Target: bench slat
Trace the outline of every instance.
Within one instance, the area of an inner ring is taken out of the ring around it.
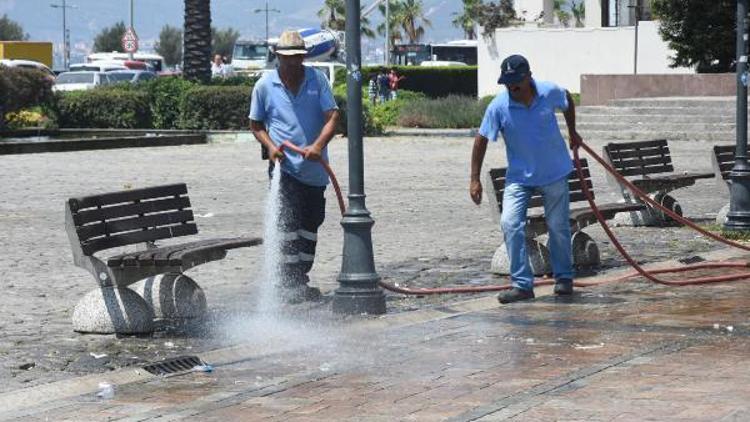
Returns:
[[[629,149],[648,148],[652,148],[662,146],[667,146],[668,144],[667,139],[660,139],[656,140],[644,141],[639,141],[623,143],[609,143],[604,147],[612,151],[622,150]]]
[[[171,245],[159,248],[119,255],[112,257],[107,260],[107,266],[113,267],[127,266],[134,262],[139,266],[164,266],[168,265],[175,266],[180,266],[185,258],[190,258],[191,253],[193,255],[204,253],[214,250],[226,250],[262,244],[262,239],[258,238],[220,238],[218,239],[209,239],[175,245]]]
[[[172,210],[179,210],[191,207],[190,198],[185,196],[183,197],[153,200],[135,203],[83,210],[73,214],[74,221],[77,226],[81,226],[87,223],[118,218],[147,214]]]
[[[95,237],[104,236],[110,236],[117,233],[126,232],[141,229],[150,229],[181,223],[191,222],[194,219],[192,210],[183,210],[149,215],[141,217],[107,221],[103,223],[93,224],[79,227],[76,229],[80,240],[83,242]]]
[[[665,157],[636,157],[623,160],[617,160],[613,162],[618,169],[622,169],[637,168],[655,166],[671,166],[671,161],[668,156],[665,161]]]
[[[158,240],[181,236],[196,234],[198,233],[197,226],[193,223],[174,226],[163,227],[153,230],[142,231],[123,234],[96,239],[85,242],[81,242],[82,249],[85,255],[91,255],[96,252],[101,250],[138,243]]]
[[[622,169],[618,169],[618,173],[619,173],[623,176],[631,176],[640,175],[644,176],[650,174],[655,174],[675,171],[671,165],[660,165],[658,166],[638,167],[634,167]]]
[[[177,184],[158,186],[140,189],[135,189],[126,191],[106,193],[99,195],[76,198],[71,198],[68,202],[71,209],[74,212],[87,208],[123,203],[163,197],[187,195],[187,187],[185,183]]]
[[[670,157],[670,152],[668,146],[659,146],[654,148],[636,149],[613,150],[608,150],[608,153],[611,159],[616,160],[632,158],[637,157],[642,157],[663,156]]]

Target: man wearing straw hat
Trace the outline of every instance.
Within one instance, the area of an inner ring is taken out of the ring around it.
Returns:
[[[282,232],[282,259],[279,284],[281,297],[288,303],[319,300],[321,294],[319,289],[308,286],[309,279],[308,274],[312,267],[316,249],[317,231],[325,217],[325,201],[324,192],[330,180],[318,160],[328,160],[327,145],[334,135],[338,117],[338,109],[326,77],[320,72],[302,64],[307,52],[301,35],[296,31],[284,31],[280,37],[275,52],[279,61],[278,69],[265,74],[255,85],[252,93],[250,111],[251,129],[256,138],[269,153],[269,175],[273,173],[274,166],[280,164],[281,203],[280,228]],[[292,153],[284,154],[280,146],[286,140],[304,150],[304,156]]]

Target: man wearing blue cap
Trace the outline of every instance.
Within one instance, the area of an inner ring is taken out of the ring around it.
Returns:
[[[498,94],[487,108],[472,150],[470,197],[479,206],[482,196],[480,175],[488,140],[496,141],[501,132],[505,143],[508,163],[501,219],[501,225],[511,265],[510,272],[512,289],[499,295],[498,299],[502,304],[534,298],[533,285],[534,278],[526,249],[525,230],[529,200],[534,192],[540,192],[544,199],[545,218],[548,227],[550,255],[555,282],[554,292],[559,295],[570,295],[573,291],[573,281],[568,178],[573,168],[570,156],[556,120],[555,109],[562,111],[568,127],[570,148],[583,141],[575,128],[575,112],[573,100],[569,92],[553,83],[533,80],[528,60],[519,55],[511,55],[502,62],[499,83],[508,89]]]

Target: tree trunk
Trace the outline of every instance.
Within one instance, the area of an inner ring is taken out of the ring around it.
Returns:
[[[183,65],[183,74],[185,79],[206,83],[210,81],[211,77],[211,23],[210,0],[184,0],[185,10],[183,44],[184,48]]]

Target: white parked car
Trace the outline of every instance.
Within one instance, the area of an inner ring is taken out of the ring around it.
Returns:
[[[92,89],[98,86],[111,84],[111,80],[106,72],[82,71],[78,72],[66,72],[59,74],[53,87],[53,91],[71,91]]]
[[[154,72],[141,70],[116,70],[107,72],[107,76],[111,83],[129,82],[134,84],[147,81],[156,78],[157,76]]]
[[[106,72],[116,70],[128,70],[124,63],[120,61],[94,61],[96,62],[87,63],[71,64],[69,70],[72,72],[87,71],[102,72]]]
[[[32,69],[41,71],[52,78],[56,78],[54,72],[48,67],[44,64],[36,61],[15,59],[0,59],[0,65],[3,65],[9,67]]]

